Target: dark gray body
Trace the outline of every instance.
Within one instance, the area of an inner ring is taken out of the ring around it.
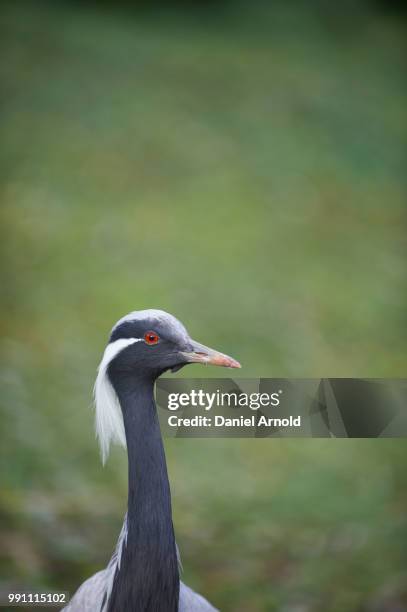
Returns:
[[[99,572],[83,583],[67,606],[62,610],[65,612],[99,612],[102,607],[105,585],[109,578],[105,569]],[[216,609],[212,606],[201,596],[193,591],[181,582],[180,586],[179,603],[179,612],[216,612]]]
[[[120,553],[127,530],[126,523],[127,518],[126,516],[115,552],[107,568],[96,573],[82,584],[74,595],[69,603],[63,610],[63,612],[104,612],[107,608],[107,601],[105,595],[110,589],[113,583],[117,565],[117,560]],[[179,592],[179,603],[178,608],[179,612],[218,612],[212,605],[200,595],[181,582]]]

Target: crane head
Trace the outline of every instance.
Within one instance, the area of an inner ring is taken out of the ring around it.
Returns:
[[[155,378],[167,370],[176,371],[190,363],[196,363],[233,368],[241,368],[240,364],[232,358],[226,355],[197,342],[191,338],[182,323],[170,314],[160,310],[144,310],[131,313],[118,321],[111,332],[109,345],[129,343],[115,355],[115,367],[134,368],[136,375],[144,374]]]
[[[160,310],[149,309],[133,312],[120,319],[113,328],[99,368],[94,390],[96,409],[96,429],[101,444],[103,461],[107,456],[111,440],[125,445],[125,437],[121,412],[111,380],[112,376],[130,376],[142,380],[153,381],[163,373],[169,370],[175,372],[187,364],[196,363],[233,368],[241,368],[239,362],[226,355],[197,342],[191,338],[182,323],[170,314]]]

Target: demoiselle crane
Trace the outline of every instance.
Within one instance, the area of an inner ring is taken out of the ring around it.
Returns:
[[[172,521],[171,498],[165,455],[154,398],[154,385],[157,378],[168,370],[176,371],[188,363],[198,363],[237,368],[241,365],[231,358],[192,340],[183,325],[173,316],[161,310],[134,311],[120,319],[113,328],[99,368],[94,389],[96,413],[96,430],[100,445],[103,463],[107,458],[111,442],[116,442],[128,448],[128,508],[115,550],[107,567],[84,582],[64,610],[70,612],[212,612],[216,609],[202,597],[181,582],[179,574],[179,559]]]

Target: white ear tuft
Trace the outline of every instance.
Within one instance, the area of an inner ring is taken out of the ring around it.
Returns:
[[[111,343],[106,347],[101,363],[98,368],[98,372],[94,387],[95,419],[96,434],[100,444],[101,454],[103,465],[106,461],[108,456],[111,443],[117,443],[126,448],[126,440],[123,419],[121,409],[118,398],[110,381],[107,373],[107,369],[110,363],[117,354],[128,346],[143,339],[135,338],[123,338]]]

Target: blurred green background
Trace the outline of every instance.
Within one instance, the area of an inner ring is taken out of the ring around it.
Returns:
[[[0,145],[1,165],[3,293],[1,320],[3,356],[1,401],[0,590],[57,588],[71,591],[108,561],[120,528],[126,504],[126,457],[117,449],[102,470],[93,431],[91,388],[111,325],[130,310],[157,306],[178,315],[195,338],[233,355],[243,363],[242,377],[318,377],[322,376],[401,377],[406,375],[406,53],[406,22],[398,4],[373,2],[286,2],[158,3],[12,2],[2,2],[0,59],[3,123]],[[402,440],[209,440],[166,440],[177,537],[184,561],[184,580],[226,612],[401,612],[407,609],[406,441]],[[197,366],[179,375],[223,375]]]

